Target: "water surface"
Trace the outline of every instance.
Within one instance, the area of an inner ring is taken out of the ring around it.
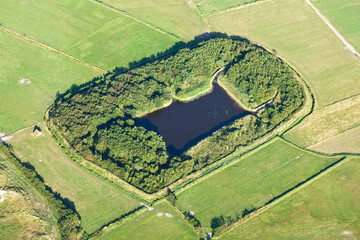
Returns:
[[[235,120],[249,114],[249,113],[238,105],[217,83],[213,83],[213,90],[212,92],[193,101],[184,103],[184,102],[175,101],[170,106],[148,114],[141,118],[136,118],[136,125],[145,127],[146,129],[158,132],[163,138],[166,144],[168,151],[171,155],[178,155],[201,140],[207,137],[223,126],[229,124]]]

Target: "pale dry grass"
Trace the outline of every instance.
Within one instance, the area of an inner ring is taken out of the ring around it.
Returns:
[[[49,239],[46,229],[49,227],[49,223],[39,218],[38,214],[40,205],[36,205],[35,201],[31,201],[28,195],[20,190],[20,192],[8,189],[6,184],[12,183],[3,170],[0,173],[0,188],[1,192],[0,211],[0,239]]]
[[[329,154],[342,153],[360,153],[360,126],[354,128],[337,135],[333,137],[308,147],[308,149],[323,153]]]
[[[291,141],[300,146],[307,147],[333,137],[349,129],[356,127],[360,124],[360,96],[356,96],[351,98],[350,98],[334,104],[323,108],[314,110],[314,112],[302,122],[284,135],[286,139]]]

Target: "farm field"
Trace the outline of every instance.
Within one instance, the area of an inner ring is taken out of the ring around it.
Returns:
[[[179,0],[158,0],[154,1],[142,0],[138,1],[116,0],[103,0],[102,2],[114,7],[115,8],[125,12],[150,24],[183,40],[191,40],[197,35],[209,30],[202,18],[197,14],[195,6],[193,5],[191,1]]]
[[[308,81],[313,89],[319,106],[322,107],[354,95],[360,93],[360,85],[358,76],[360,75],[360,61],[351,52],[344,49],[344,45],[303,0],[274,0],[263,2],[260,4],[247,7],[217,15],[210,16],[208,20],[214,31],[219,31],[246,37],[262,44],[271,49],[275,49],[278,54],[284,57],[302,73]]]
[[[315,151],[320,152],[327,154],[342,153],[360,153],[360,126],[359,126],[352,129],[348,130],[333,137],[313,145],[308,147],[308,149]]]
[[[201,223],[203,227],[210,227],[210,222],[212,218],[217,217],[221,215],[235,217],[236,214],[240,214],[245,208],[260,207],[273,198],[292,188],[300,182],[315,174],[338,159],[334,158],[324,157],[301,150],[290,145],[282,140],[277,139],[254,153],[242,159],[237,163],[214,175],[182,192],[177,195],[179,207],[182,211],[195,211],[195,216]]]
[[[149,240],[168,239],[176,240],[189,239],[198,239],[199,237],[171,206],[165,202],[162,202],[154,206],[154,211],[147,211],[133,218],[111,231],[105,231],[103,235],[98,239],[105,240],[116,240],[125,239],[140,240],[145,239]],[[170,213],[171,217],[165,215]]]
[[[198,7],[200,13],[206,15],[204,16],[213,14],[232,8],[241,6],[250,3],[258,1],[259,0],[194,0],[194,5]]]
[[[174,44],[176,40],[145,25],[136,21],[86,0],[43,1],[39,0],[30,1],[14,0],[4,0],[0,12],[0,21],[4,27],[31,37],[56,49],[78,58],[84,61],[98,66],[111,71],[116,66],[126,66],[128,62],[138,60],[164,50]]]
[[[360,158],[353,158],[293,195],[267,210],[261,214],[224,235],[220,240],[247,239],[305,239],[359,239],[360,237],[360,178],[359,174],[360,170]]]
[[[306,118],[299,124],[284,134],[284,138],[302,147],[307,147],[335,136],[350,129],[360,125],[360,96],[356,96],[325,107],[321,109],[316,109],[311,115]]]
[[[330,1],[324,0],[311,0],[316,7],[324,14],[341,34],[344,35],[348,42],[358,51],[360,51],[360,29],[359,25],[360,19],[360,2],[356,0],[334,0]]]
[[[57,91],[64,92],[74,83],[82,83],[87,81],[100,74],[99,72],[72,60],[68,59],[48,50],[41,48],[22,39],[17,38],[6,32],[0,30],[0,55],[3,56],[0,60],[0,103],[0,132],[10,133],[40,121],[43,117],[46,110],[54,100]],[[21,79],[25,79],[22,85],[20,82]],[[25,81],[30,80],[30,82]]]
[[[62,197],[67,198],[74,203],[77,211],[81,215],[82,224],[87,233],[91,233],[106,224],[140,206],[138,201],[134,199],[120,189],[90,173],[76,165],[63,154],[56,143],[45,129],[45,126],[41,125],[43,132],[42,136],[36,137],[32,135],[32,128],[28,128],[15,134],[11,143],[17,151],[20,158],[24,161],[29,161],[44,179],[46,183],[55,191],[60,193]]]

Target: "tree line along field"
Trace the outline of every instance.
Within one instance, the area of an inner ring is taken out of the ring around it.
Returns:
[[[234,219],[246,209],[257,208],[261,207],[267,202],[293,187],[321,170],[336,161],[336,157],[330,158],[314,154],[301,150],[290,145],[282,140],[278,139],[261,148],[254,153],[242,158],[236,163],[196,184],[178,194],[177,197],[178,206],[183,212],[194,211],[196,217],[204,228],[210,228],[212,219],[221,216],[225,217],[229,216]]]
[[[18,153],[22,161],[30,162],[53,190],[60,193],[62,197],[66,197],[73,202],[77,211],[81,217],[82,225],[86,232],[90,234],[103,226],[140,206],[140,202],[131,197],[127,193],[115,186],[99,178],[95,175],[78,166],[69,159],[60,149],[49,133],[45,129],[45,125],[39,125],[43,130],[43,134],[37,138],[31,134],[33,129],[29,128],[21,131],[14,135],[14,138],[11,143]]]
[[[209,16],[208,21],[214,31],[221,31],[230,34],[237,34],[242,35],[262,44],[271,49],[276,49],[277,53],[285,58],[298,69],[301,74],[304,75],[315,93],[316,103],[319,107],[325,106],[338,101],[352,96],[359,93],[359,84],[358,77],[360,74],[360,61],[351,52],[344,49],[344,45],[303,0],[281,0],[277,1],[263,1],[258,4],[217,15]]]
[[[112,70],[116,66],[123,66],[132,61],[146,57],[166,49],[174,43],[174,39],[145,25],[127,17],[86,0],[45,1],[37,0],[35,1],[7,0],[2,3],[0,11],[0,21],[3,26],[12,30],[31,37],[58,50],[80,59],[108,70]]]
[[[256,217],[227,233],[220,238],[221,240],[234,239],[305,239],[357,239],[360,234],[360,204],[359,200],[360,196],[360,180],[359,176],[360,168],[360,158],[352,158],[343,164],[329,173],[283,201],[283,202],[268,209]]]
[[[8,134],[42,120],[45,112],[48,107],[54,100],[57,91],[66,91],[73,83],[82,83],[100,74],[98,71],[66,58],[48,50],[41,48],[22,39],[17,38],[6,32],[0,30],[0,55],[3,56],[0,60],[0,100],[2,104],[0,104],[0,132],[4,132]],[[24,78],[23,83],[19,82]]]
[[[355,0],[334,0],[330,1],[322,0],[311,0],[331,22],[335,27],[345,38],[358,51],[360,51],[360,30],[359,26],[360,18],[359,11],[360,13],[360,5],[359,1]]]

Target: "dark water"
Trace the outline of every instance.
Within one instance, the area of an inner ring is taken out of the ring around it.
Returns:
[[[145,127],[146,129],[155,131],[162,135],[167,146],[168,152],[172,155],[179,155],[187,149],[194,145],[201,140],[209,136],[215,131],[239,118],[243,117],[250,114],[242,108],[216,83],[214,83],[212,92],[193,101],[185,103],[183,102],[173,102],[169,107],[150,113],[143,117],[136,119],[136,125]]]

